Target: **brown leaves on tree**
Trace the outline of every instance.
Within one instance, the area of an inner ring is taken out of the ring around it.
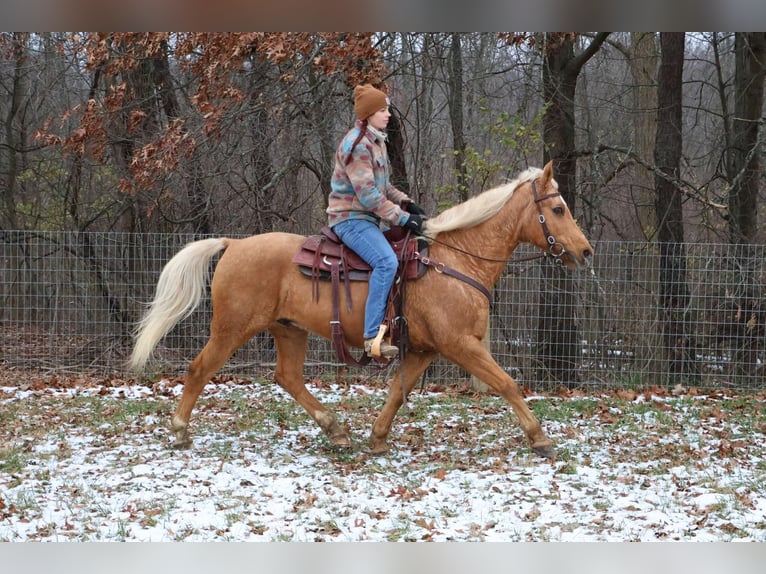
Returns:
[[[543,34],[539,33],[519,32],[503,32],[498,34],[499,40],[509,46],[518,47],[525,45],[532,47],[540,45],[541,49],[547,52],[557,48],[566,41],[575,42],[579,34],[575,32],[550,32],[544,34],[544,41],[542,43]]]
[[[120,188],[128,194],[151,188],[178,168],[179,161],[192,155],[200,142],[196,137],[216,138],[224,127],[222,120],[227,112],[249,95],[242,92],[242,81],[256,63],[265,64],[272,80],[289,85],[307,69],[320,76],[339,76],[349,85],[364,82],[379,84],[385,73],[381,52],[374,45],[372,33],[274,33],[264,32],[242,33],[119,33],[74,34],[68,36],[62,49],[73,50],[86,64],[86,69],[92,73],[92,97],[83,105],[76,106],[64,113],[55,131],[51,121],[36,133],[37,140],[45,145],[58,146],[79,158],[90,157],[104,163],[111,153],[126,172]],[[192,79],[187,92],[178,92],[169,70],[171,56]],[[189,101],[192,110],[180,108],[176,101]]]

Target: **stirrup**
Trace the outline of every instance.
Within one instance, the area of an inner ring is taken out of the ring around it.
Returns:
[[[389,359],[398,355],[399,350],[396,346],[383,342],[383,338],[387,330],[387,326],[383,323],[379,328],[377,335],[372,339],[365,340],[364,345],[365,353],[374,358],[384,357]]]

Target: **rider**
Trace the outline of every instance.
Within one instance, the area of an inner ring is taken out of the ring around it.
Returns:
[[[402,226],[417,234],[422,232],[425,212],[404,193],[391,184],[385,130],[390,117],[389,100],[385,93],[369,84],[355,86],[354,92],[354,107],[357,120],[341,141],[336,152],[327,211],[329,225],[344,244],[357,253],[372,269],[369,281],[369,290],[365,308],[364,335],[364,350],[368,355],[390,358],[397,355],[398,347],[382,341],[387,327],[383,324],[388,296],[398,265],[397,257],[383,233],[381,226]]]

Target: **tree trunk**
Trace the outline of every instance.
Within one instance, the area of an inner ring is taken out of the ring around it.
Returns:
[[[759,181],[762,176],[759,148],[759,129],[762,115],[764,83],[766,75],[766,33],[762,32],[735,33],[735,94],[734,113],[731,123],[730,148],[727,155],[727,172],[731,186],[729,196],[729,233],[731,244],[731,271],[737,275],[737,291],[732,294],[740,309],[751,309],[758,306],[762,298],[762,290],[758,276],[759,262],[752,249],[757,229],[757,217]],[[752,376],[757,365],[756,351],[760,343],[757,331],[748,329],[740,332],[732,339],[733,350],[731,375],[735,378]]]
[[[653,236],[657,220],[655,207],[654,174],[643,165],[652,165],[656,133],[657,109],[657,70],[659,57],[656,32],[631,32],[630,57],[629,63],[634,86],[634,140],[635,150],[642,163],[635,165],[636,180],[631,186],[631,196],[636,209],[637,220],[641,230],[641,239],[646,239]]]
[[[732,148],[728,154],[728,173],[732,186],[729,197],[729,228],[731,242],[735,244],[752,242],[756,231],[758,182],[761,175],[758,148],[758,136],[763,104],[764,81],[766,69],[766,32],[735,33],[735,111],[732,123]]]
[[[435,213],[438,205],[438,199],[434,191],[435,185],[434,176],[438,152],[433,146],[435,125],[431,120],[434,114],[435,94],[434,78],[437,58],[433,56],[434,49],[434,37],[432,33],[424,33],[421,38],[422,46],[419,50],[417,66],[415,60],[416,48],[412,45],[418,38],[409,38],[404,44],[408,48],[407,56],[411,63],[409,65],[411,86],[404,85],[414,96],[412,107],[414,114],[414,120],[410,111],[410,119],[417,128],[411,132],[410,145],[412,163],[414,167],[413,178],[413,188],[410,192],[411,197],[429,213]]]
[[[409,194],[410,190],[410,185],[408,180],[405,157],[405,143],[402,131],[402,124],[397,110],[393,110],[387,128],[387,148],[391,165],[391,183],[397,188],[404,192]]]
[[[466,145],[464,132],[463,111],[463,72],[461,38],[459,33],[452,33],[449,56],[448,107],[452,130],[454,157],[454,167],[457,179],[456,184],[458,192],[458,202],[465,202],[469,197],[469,192],[467,182],[465,159]]]
[[[575,111],[575,97],[578,75],[583,66],[596,52],[609,34],[600,32],[583,52],[575,56],[572,34],[553,34],[547,37],[544,46],[543,82],[544,100],[548,106],[543,120],[545,145],[543,163],[553,159],[555,176],[561,194],[574,215],[576,206]],[[575,319],[575,300],[572,279],[557,266],[543,264],[541,268],[542,286],[540,293],[536,351],[539,367],[537,380],[550,380],[568,386],[577,386],[580,357],[580,339]]]
[[[4,218],[9,229],[18,229],[19,223],[16,212],[16,190],[19,172],[18,161],[18,150],[22,147],[19,136],[17,117],[22,101],[22,75],[25,68],[26,50],[26,33],[13,33],[11,50],[13,71],[10,104],[4,121],[5,127],[5,145],[0,146],[0,168],[4,175],[0,190],[3,196],[2,203]]]
[[[662,328],[663,346],[667,363],[667,383],[676,383],[688,376],[698,374],[695,362],[693,327],[693,319],[688,308],[689,302],[681,193],[678,187],[682,149],[682,81],[685,33],[664,33],[660,33],[661,56],[658,81],[658,111],[656,141],[654,156],[658,172],[655,177],[658,238],[660,243],[660,313],[659,322]]]
[[[207,235],[214,231],[210,215],[210,199],[209,194],[204,184],[201,159],[197,151],[183,163],[187,169],[184,174],[186,194],[189,202],[189,215],[186,219],[192,222],[192,229],[195,234]],[[153,59],[152,83],[160,98],[167,120],[183,119],[168,61],[167,48],[167,43],[163,42],[162,56]]]

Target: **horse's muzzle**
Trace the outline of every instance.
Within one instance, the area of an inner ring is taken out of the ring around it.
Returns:
[[[578,269],[576,270],[586,269],[590,267],[593,254],[592,248],[590,246],[577,252],[568,251],[562,247],[562,252],[554,257],[557,257],[559,262],[563,262],[569,269]]]

